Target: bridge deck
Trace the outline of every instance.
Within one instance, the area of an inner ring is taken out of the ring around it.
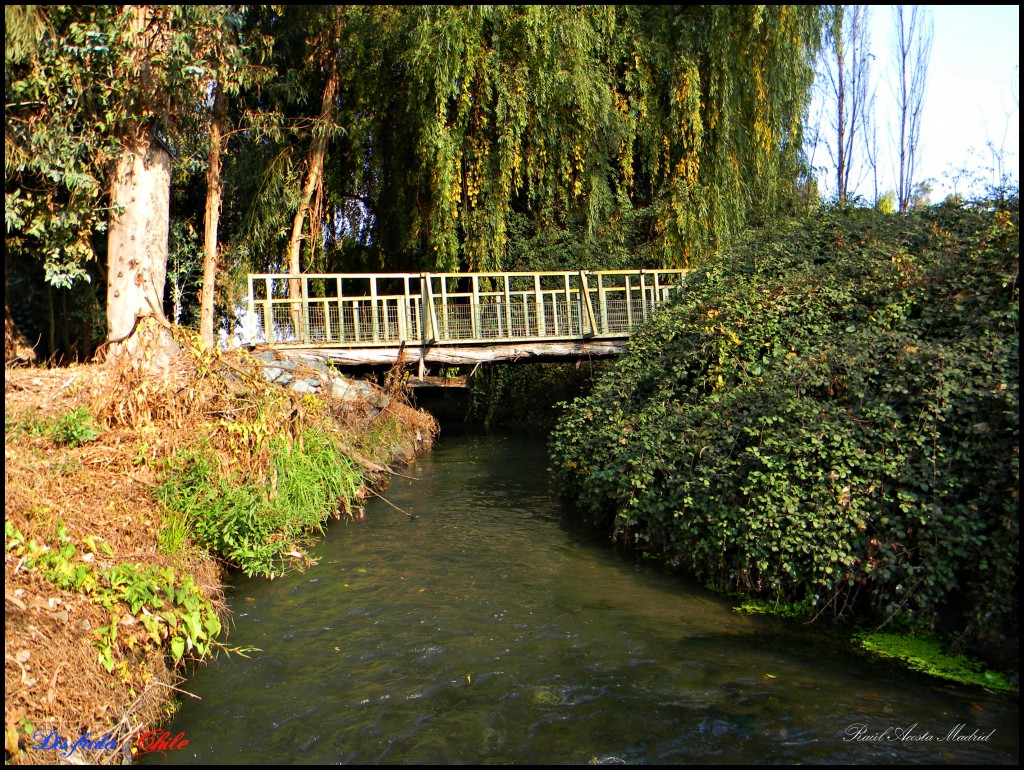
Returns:
[[[468,361],[536,355],[566,349],[568,355],[587,350],[612,352],[622,346],[611,343],[627,338],[631,331],[684,284],[686,270],[639,270],[635,271],[570,271],[467,273],[307,274],[253,274],[249,276],[248,318],[250,342],[297,349],[346,364],[378,357],[393,361],[399,349],[419,348],[421,359],[427,351],[435,351],[434,359],[452,361],[461,349],[488,348],[470,353]]]

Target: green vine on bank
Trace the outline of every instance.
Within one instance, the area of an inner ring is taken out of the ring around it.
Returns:
[[[119,641],[119,629],[129,617],[144,628],[147,634],[141,644],[164,650],[176,664],[187,658],[201,659],[215,648],[230,650],[216,640],[223,628],[214,604],[205,597],[191,576],[177,573],[172,567],[141,566],[122,562],[108,567],[99,567],[93,561],[114,555],[109,545],[99,536],[86,536],[77,547],[67,535],[64,523],[58,523],[54,543],[50,545],[26,538],[9,520],[5,525],[5,551],[19,559],[19,569],[36,570],[56,587],[82,595],[109,612],[110,623],[94,631],[99,661],[108,672],[113,673]],[[134,635],[128,645],[133,646],[140,640]]]

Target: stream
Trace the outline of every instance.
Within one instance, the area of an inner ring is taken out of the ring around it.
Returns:
[[[433,450],[393,479],[383,500],[369,500],[363,523],[333,523],[311,552],[320,562],[306,572],[275,580],[233,578],[228,598],[234,621],[228,644],[260,651],[220,657],[181,685],[200,699],[182,698],[181,709],[164,729],[180,739],[174,748],[141,756],[140,763],[351,763],[424,764],[479,763],[667,763],[1016,764],[1019,756],[1018,699],[940,682],[855,653],[825,628],[734,612],[734,602],[622,554],[571,524],[549,486],[545,444],[529,437],[443,437]]]

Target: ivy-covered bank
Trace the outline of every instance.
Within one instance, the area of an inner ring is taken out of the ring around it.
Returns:
[[[181,332],[182,359],[160,377],[126,364],[78,366],[60,369],[8,369],[5,373],[5,760],[18,763],[116,762],[138,753],[140,736],[154,736],[190,666],[212,654],[231,654],[221,584],[223,566],[269,577],[313,565],[304,550],[330,517],[360,520],[362,501],[385,481],[390,463],[407,460],[429,447],[437,428],[431,416],[407,406],[400,392],[373,391],[370,398],[315,396],[268,383],[260,358],[203,353]],[[317,372],[293,367],[298,375],[313,377]]]
[[[1005,205],[939,206],[903,218],[860,209],[832,210],[753,234],[691,276],[685,295],[632,338],[628,354],[598,382],[591,396],[574,401],[550,438],[555,472],[561,490],[583,517],[627,544],[692,573],[719,589],[739,591],[814,617],[854,618],[889,632],[932,633],[1006,666],[1017,667],[1019,575],[1019,198]]]

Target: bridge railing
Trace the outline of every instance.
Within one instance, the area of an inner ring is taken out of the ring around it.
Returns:
[[[625,337],[684,284],[686,270],[640,270],[632,271],[562,271],[470,273],[250,274],[248,280],[248,330],[250,342],[303,347],[381,347],[454,343],[469,344],[509,341],[550,341]]]

